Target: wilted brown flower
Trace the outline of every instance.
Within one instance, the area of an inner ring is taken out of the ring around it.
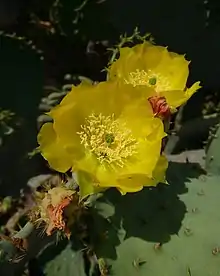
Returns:
[[[41,220],[45,221],[47,226],[46,227],[46,234],[50,236],[55,229],[64,231],[64,232],[69,239],[70,235],[70,231],[65,220],[64,216],[64,212],[65,208],[69,206],[73,199],[73,196],[75,192],[64,187],[56,187],[51,189],[47,192],[39,205],[40,215]]]

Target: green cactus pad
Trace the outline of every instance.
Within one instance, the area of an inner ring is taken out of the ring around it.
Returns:
[[[215,276],[220,275],[220,240],[219,236],[220,230],[220,202],[219,198],[220,192],[220,177],[201,174],[200,170],[192,164],[184,164],[172,163],[168,171],[168,181],[170,185],[161,185],[155,188],[149,189],[146,188],[138,193],[122,196],[114,190],[108,191],[96,202],[94,210],[94,245],[97,256],[100,259],[106,275],[127,276],[172,276]],[[95,235],[96,231],[100,234]]]

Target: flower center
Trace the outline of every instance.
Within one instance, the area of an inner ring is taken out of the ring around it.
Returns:
[[[105,136],[105,140],[108,145],[111,145],[114,141],[115,137],[114,139],[114,134],[110,133],[107,133]]]
[[[119,121],[114,119],[114,114],[110,116],[105,116],[101,114],[97,115],[93,114],[86,118],[86,124],[81,126],[82,131],[78,133],[81,139],[81,144],[82,144],[94,154],[101,163],[116,165],[123,167],[126,159],[136,153],[137,142],[135,138],[133,138],[131,131],[127,128],[125,124],[120,123]]]
[[[156,85],[157,80],[156,77],[153,77],[149,79],[149,85]]]
[[[165,91],[170,89],[171,87],[170,83],[166,77],[159,73],[153,72],[152,70],[148,70],[147,72],[143,70],[136,69],[136,71],[132,72],[129,73],[128,79],[126,79],[124,80],[126,84],[132,84],[134,87],[138,85],[145,85],[154,88],[156,92]]]

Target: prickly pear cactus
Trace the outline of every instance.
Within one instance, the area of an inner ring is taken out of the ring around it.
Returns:
[[[95,249],[103,275],[128,276],[144,276],[148,275],[153,276],[168,276],[172,275],[185,276],[195,275],[206,276],[215,276],[220,275],[220,241],[219,237],[220,225],[220,214],[218,211],[220,207],[219,195],[220,193],[220,177],[216,176],[206,176],[193,164],[172,163],[168,172],[169,185],[162,185],[150,190],[146,189],[138,193],[122,196],[114,190],[106,192],[95,204],[94,213],[93,236]],[[99,236],[94,234],[99,232]]]
[[[208,171],[215,174],[220,174],[220,123],[210,130],[210,132],[209,139],[207,144],[206,151],[206,167],[207,171]]]

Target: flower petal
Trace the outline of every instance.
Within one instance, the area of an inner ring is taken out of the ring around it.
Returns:
[[[146,141],[139,142],[138,146],[137,153],[128,160],[125,167],[119,171],[120,175],[139,174],[143,174],[149,176],[147,177],[152,177],[152,174],[155,167],[158,159],[160,155],[161,147],[161,139],[156,140],[152,142]]]
[[[151,133],[154,128],[154,123],[156,123],[160,124],[160,122],[155,121],[153,113],[153,110],[149,102],[145,98],[135,102],[133,102],[133,104],[126,107],[122,113],[118,120],[121,124],[125,123],[130,130],[132,131],[132,135],[135,137],[145,137]]]
[[[163,91],[161,94],[163,94],[165,97],[167,102],[171,108],[176,108],[180,106],[188,100],[197,90],[201,88],[200,83],[201,82],[195,82],[191,87],[186,89],[185,91],[181,90],[176,91],[174,90]]]
[[[97,159],[94,154],[90,152],[87,150],[85,150],[85,154],[84,154],[83,158],[82,158],[78,160],[77,161],[75,169],[77,170],[81,170],[95,175],[97,171],[97,167],[99,166],[99,163]]]
[[[83,91],[84,91],[84,93],[89,89],[87,88],[92,88],[93,86],[94,85],[89,82],[85,80],[83,81],[77,86],[72,85],[72,89],[71,90],[62,100],[60,104],[61,105],[69,104],[74,101],[76,96]]]
[[[124,195],[127,193],[133,192],[137,192],[142,190],[147,180],[148,182],[148,177],[145,175],[141,175],[142,174],[138,175],[134,175],[136,176],[130,175],[129,177],[125,177],[121,179],[118,180],[118,183],[117,188],[120,192],[123,196]]]
[[[132,49],[128,47],[124,47],[120,49],[120,58],[117,60],[110,66],[108,79],[112,80],[117,79],[121,79],[123,83],[129,76],[129,73],[132,72],[136,71],[137,69],[142,70],[144,70],[145,66],[146,65],[142,62],[142,58],[140,53],[136,54],[133,49]]]
[[[153,68],[152,67],[153,72],[157,73],[163,78],[167,80],[167,90],[184,90],[185,88],[187,79],[189,74],[189,70],[188,68],[189,62],[185,59],[183,55],[178,55],[177,57],[171,58],[170,53],[167,51],[165,56],[158,65],[157,67]]]
[[[157,164],[153,172],[153,177],[151,178],[145,176],[147,175],[135,175],[135,177],[130,176],[125,178],[118,181],[118,185],[117,187],[123,196],[124,195],[129,192],[135,192],[139,191],[143,189],[143,185],[145,187],[150,187],[155,186],[159,183],[166,183],[166,170],[168,166],[168,162],[165,156],[163,154],[158,160]]]
[[[201,88],[199,80],[198,82],[194,83],[190,88],[186,89],[185,93],[185,97],[187,101],[195,92],[196,92]]]
[[[166,47],[151,45],[151,46],[147,48],[145,52],[142,56],[142,62],[144,62],[145,66],[145,68],[144,68],[146,72],[149,70],[153,70],[153,72],[155,68],[160,69],[158,68],[162,66],[160,65],[166,64],[169,60],[168,55],[168,51]]]
[[[72,167],[72,161],[71,157],[65,149],[64,149],[62,144],[55,132],[52,123],[45,123],[42,127],[37,137],[41,152],[43,156],[49,163],[50,167],[60,172],[65,172]]]
[[[183,104],[186,100],[185,92],[182,90],[168,90],[166,91],[162,91],[160,94],[164,96],[167,102],[171,109],[171,110],[176,108]]]
[[[166,183],[166,171],[168,167],[168,161],[165,155],[161,155],[153,172],[153,178],[149,178],[144,185],[145,186],[155,186],[159,183]]]
[[[101,188],[97,186],[97,182],[95,180],[92,176],[92,175],[87,172],[81,170],[77,172],[77,181],[79,185],[80,189],[80,199],[82,200],[86,197],[95,193],[97,193],[105,190],[105,188]]]

